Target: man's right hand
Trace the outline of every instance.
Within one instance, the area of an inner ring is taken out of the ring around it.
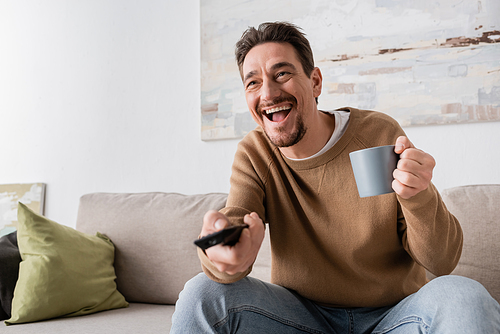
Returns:
[[[205,251],[208,257],[220,272],[224,272],[231,275],[246,271],[252,265],[256,258],[264,237],[265,227],[257,213],[253,212],[244,216],[244,221],[250,227],[243,229],[239,241],[233,246],[217,245],[209,248]],[[230,225],[227,218],[223,213],[211,210],[205,214],[201,234],[202,237],[220,230]]]

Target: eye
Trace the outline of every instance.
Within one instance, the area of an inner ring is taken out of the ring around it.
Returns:
[[[246,89],[249,90],[247,89],[252,89],[258,82],[255,80],[251,81],[249,81],[246,85]]]
[[[255,83],[255,81],[251,81],[246,84],[246,89],[248,89],[252,87]]]
[[[277,79],[284,77],[285,77],[285,76],[290,74],[290,72],[282,71],[283,72],[279,72],[276,76]]]

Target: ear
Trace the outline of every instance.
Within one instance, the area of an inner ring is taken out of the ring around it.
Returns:
[[[314,97],[319,97],[320,93],[321,95],[322,87],[322,75],[320,69],[317,67],[315,67],[311,73],[311,79]]]

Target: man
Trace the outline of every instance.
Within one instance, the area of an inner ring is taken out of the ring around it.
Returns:
[[[314,66],[312,52],[307,40],[297,27],[287,23],[264,23],[258,29],[248,28],[236,46],[236,56],[245,91],[248,106],[259,127],[247,135],[239,144],[233,165],[230,191],[226,207],[219,212],[211,211],[205,214],[201,237],[227,226],[248,223],[235,246],[215,246],[199,253],[204,272],[188,282],[180,296],[173,319],[172,333],[491,333],[500,332],[500,307],[479,283],[460,277],[444,276],[427,283],[425,269],[439,276],[450,274],[461,255],[462,233],[458,221],[447,210],[431,181],[434,159],[428,154],[414,147],[396,122],[382,113],[346,108],[329,112],[317,110],[317,99],[321,93],[322,77],[320,70]],[[393,183],[395,193],[359,199],[348,156],[349,152],[365,148],[395,143],[395,150],[400,156]],[[265,227],[264,222],[269,224],[272,250],[272,285],[247,276],[262,244]]]

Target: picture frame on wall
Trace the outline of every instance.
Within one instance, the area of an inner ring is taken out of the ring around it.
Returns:
[[[44,214],[45,184],[43,183],[25,183],[21,184],[0,184],[0,237],[13,232],[17,229],[17,211],[18,203],[21,202],[27,206],[33,211],[42,215]]]

